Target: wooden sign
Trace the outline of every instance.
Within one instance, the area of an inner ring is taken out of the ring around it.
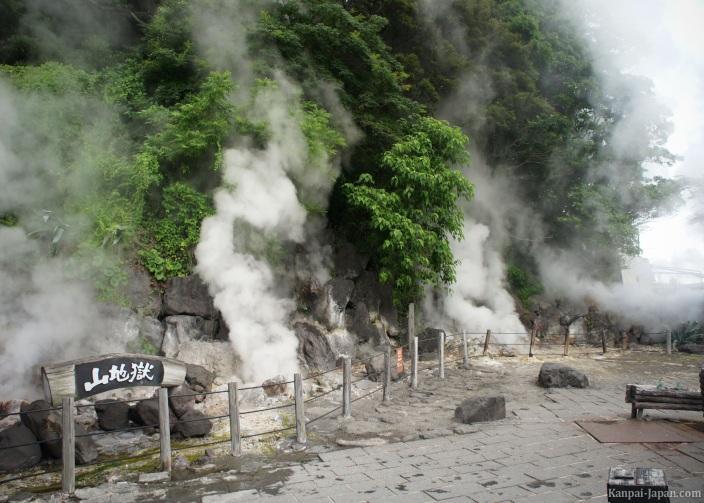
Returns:
[[[176,360],[161,357],[133,354],[109,354],[56,364],[42,366],[42,378],[46,400],[55,405],[59,405],[63,396],[71,396],[78,399],[117,389],[138,386],[177,386],[183,383],[186,375],[186,364]]]

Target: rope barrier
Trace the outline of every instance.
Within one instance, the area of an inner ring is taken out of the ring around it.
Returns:
[[[80,435],[76,435],[76,438],[96,436],[104,435],[113,433],[117,433],[131,431],[148,428],[158,428],[160,424],[153,424],[155,425],[150,425],[136,426],[123,428],[116,430],[102,431],[98,431]]]
[[[51,442],[60,442],[63,437],[59,437],[55,439],[39,440],[32,442],[26,443],[0,447],[0,450],[5,450],[23,447],[34,445],[38,445]]]
[[[338,385],[338,386],[330,390],[319,394],[304,400],[304,404],[309,402],[327,395],[339,390],[343,387],[342,385]]]
[[[123,403],[136,403],[151,400],[156,400],[158,397],[148,397],[150,398],[132,399],[124,400],[116,399],[109,402],[103,402],[98,405],[104,406],[108,406],[115,405]],[[76,405],[74,406],[78,409],[83,408],[95,407],[96,403]]]
[[[56,474],[61,472],[62,470],[60,467],[59,469],[48,471],[29,474],[21,475],[10,478],[0,480],[0,485],[7,483],[26,479],[44,475],[51,475]]]
[[[316,378],[321,376],[339,370],[339,367],[336,366],[335,368],[329,369],[325,371],[322,371],[312,375],[310,375],[304,379],[302,380],[304,381]]]
[[[243,415],[254,413],[261,412],[278,409],[290,407],[295,405],[295,402],[290,402],[290,403],[282,405],[274,406],[258,409],[256,409],[248,411],[243,411],[238,414]]]
[[[259,433],[246,435],[239,437],[243,439],[247,438],[251,438],[266,435],[278,433],[295,429],[295,426],[290,426],[292,427],[288,427],[275,430],[271,430],[266,432]]]
[[[366,394],[351,400],[350,403],[353,403],[357,401],[367,397],[383,389],[383,386],[380,386],[378,387],[372,391]]]
[[[230,442],[230,438],[227,439],[209,442],[208,443],[200,444],[189,446],[183,446],[177,447],[172,449],[172,452],[176,452],[186,450],[198,448],[203,448]]]
[[[62,410],[62,407],[54,407],[56,408],[38,409],[34,409],[16,412],[0,414],[0,419],[11,416],[15,415],[28,414],[43,412],[53,411],[57,411]]]
[[[198,392],[186,394],[174,395],[169,395],[169,398],[193,397],[196,396],[211,395],[218,394],[227,393],[227,390],[222,390],[220,391],[202,392]]]
[[[206,417],[193,419],[181,420],[180,419],[173,423],[171,423],[172,425],[190,423],[195,422],[199,422],[209,420],[216,420],[230,417],[228,413],[227,415],[216,416],[210,417]]]
[[[329,411],[317,417],[306,422],[306,426],[307,425],[311,424],[333,413],[342,409],[342,405],[340,405]]]

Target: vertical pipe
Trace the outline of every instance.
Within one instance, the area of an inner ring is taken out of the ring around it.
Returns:
[[[411,385],[412,389],[417,389],[418,383],[418,338],[416,335],[413,339],[413,345],[412,360],[411,364],[412,366],[412,370]]]
[[[467,335],[466,331],[462,331],[463,349],[463,365],[465,369],[469,368],[468,352],[467,341]]]
[[[440,379],[445,379],[445,366],[444,357],[445,335],[445,331],[440,331],[438,339],[438,348],[439,370],[439,375]]]
[[[301,373],[295,373],[294,378],[295,406],[297,442],[305,445],[307,443],[306,430],[306,425],[304,409],[303,388]]]
[[[671,330],[668,329],[666,335],[667,338],[666,343],[666,350],[668,355],[670,355],[672,351],[672,335]]]
[[[62,489],[64,493],[72,496],[75,491],[75,434],[74,411],[74,399],[71,395],[62,398]]]
[[[529,353],[529,357],[533,357],[533,351],[535,335],[536,330],[534,326],[531,332],[530,336]]]
[[[241,456],[241,436],[238,397],[238,382],[229,382],[228,387],[229,417],[231,441],[231,452],[233,456]]]
[[[568,356],[569,344],[569,328],[567,328],[565,332],[563,356]]]
[[[351,358],[347,357],[343,359],[343,418],[350,418],[351,416]]]
[[[606,337],[606,330],[604,329],[602,329],[601,333],[602,353],[605,354],[606,354],[607,350]]]
[[[486,355],[487,351],[488,351],[488,347],[490,343],[491,334],[491,330],[487,330],[485,340],[482,356]]]
[[[171,455],[170,430],[168,394],[168,389],[163,387],[158,390],[158,406],[159,420],[160,442],[160,452],[161,470],[170,473],[172,468]]]
[[[413,351],[411,345],[415,334],[415,322],[414,307],[414,303],[410,303],[408,310],[408,336],[409,352]]]
[[[384,373],[383,394],[383,402],[388,402],[390,399],[391,368],[391,347],[387,345],[386,351],[384,355],[384,363],[385,369]]]

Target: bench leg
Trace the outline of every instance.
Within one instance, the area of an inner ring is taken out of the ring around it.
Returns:
[[[637,410],[637,417],[638,419],[642,418],[644,410],[645,409],[639,408]]]
[[[637,419],[637,410],[634,403],[631,403],[631,418],[635,419],[636,417]]]

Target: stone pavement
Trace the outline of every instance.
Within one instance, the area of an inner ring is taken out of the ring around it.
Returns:
[[[673,503],[704,502],[704,442],[677,445],[678,447],[636,444],[600,444],[572,422],[504,422],[483,424],[472,433],[370,447],[341,450],[320,454],[320,460],[294,466],[288,479],[262,489],[203,496],[202,503],[226,503],[235,501],[333,503],[378,502],[390,503],[455,502],[553,502],[606,501],[606,478],[610,466],[642,466],[664,469],[672,489],[694,492],[693,497],[672,498]]]

